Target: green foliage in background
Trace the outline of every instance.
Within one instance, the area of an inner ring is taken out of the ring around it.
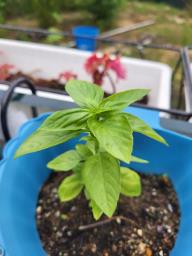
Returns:
[[[59,34],[60,32],[61,31],[56,28],[51,28],[50,27],[49,32],[53,33],[49,35],[46,37],[45,43],[54,44],[60,43],[63,38],[63,35]]]
[[[148,5],[150,3],[157,8],[159,3],[163,3],[177,7],[181,9],[181,8],[185,7],[189,10],[192,5],[192,0],[99,0],[101,1],[95,0],[0,0],[0,22],[4,22],[4,16],[7,20],[10,18],[30,17],[33,19],[37,19],[39,27],[47,28],[62,24],[62,14],[71,11],[78,12],[82,13],[85,22],[89,24],[98,25],[102,31],[113,26],[116,17],[123,9],[122,7],[124,3],[139,3]]]
[[[119,8],[125,0],[103,0],[99,1],[95,0],[67,0],[63,1],[59,0],[56,1],[52,0],[7,0],[1,0],[0,2],[4,10],[5,7],[5,13],[9,16],[15,17],[19,15],[26,15],[28,14],[36,17],[38,21],[40,27],[47,28],[53,26],[57,24],[59,15],[63,12],[75,10],[75,11],[82,10],[88,12],[92,16],[93,24],[101,25],[101,28],[105,28],[110,26],[114,18],[118,13]],[[1,12],[1,6],[0,8],[0,14]]]
[[[33,13],[33,5],[32,0],[5,0],[6,4],[5,8],[6,16],[9,17],[18,17],[19,15],[23,15],[31,13]]]
[[[48,163],[48,168],[60,172],[66,172],[69,174],[61,183],[58,190],[58,194],[61,201],[64,202],[74,199],[83,191],[88,201],[93,213],[94,218],[97,220],[104,214],[111,218],[116,209],[120,194],[127,196],[139,196],[141,193],[141,183],[139,175],[134,171],[126,167],[120,167],[120,161],[127,163],[133,162],[146,163],[146,161],[132,155],[134,140],[133,133],[137,132],[149,137],[159,142],[166,144],[165,140],[143,121],[134,115],[122,112],[125,107],[144,97],[150,91],[143,89],[134,89],[114,94],[104,99],[104,92],[100,87],[85,81],[71,80],[66,84],[66,90],[79,107],[77,108],[58,111],[49,116],[44,122],[18,149],[15,156],[18,157],[52,147],[65,142],[82,134],[81,140],[85,144],[77,143],[74,149],[65,152]]]
[[[36,16],[39,22],[39,26],[43,28],[47,28],[56,24],[56,20],[55,16],[56,12],[56,8],[55,1],[53,0],[33,0],[32,3],[33,9]]]
[[[192,5],[192,1],[190,0],[138,0],[141,2],[150,2],[159,3],[163,3],[177,7],[186,7],[188,3],[191,3]],[[136,0],[132,0],[133,2],[135,1],[136,3]]]
[[[86,8],[92,15],[94,19],[94,21],[101,29],[103,28],[107,28],[111,26],[114,19],[118,14],[118,12],[124,1],[125,0],[102,0],[98,2],[97,0],[89,0],[91,1],[87,1]]]
[[[0,0],[0,23],[3,23],[5,18],[5,14],[6,0]]]

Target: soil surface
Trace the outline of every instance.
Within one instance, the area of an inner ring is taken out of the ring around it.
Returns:
[[[177,197],[172,185],[166,176],[141,175],[143,189],[141,197],[131,198],[121,196],[116,213],[112,218],[102,217],[99,221],[95,222],[83,193],[73,201],[65,203],[60,203],[57,194],[57,187],[65,176],[60,173],[53,173],[43,187],[40,193],[36,214],[37,224],[42,244],[49,256],[82,256],[137,256],[141,255],[146,256],[167,256],[174,245],[179,224],[179,207]]]
[[[36,87],[39,87],[46,90],[49,89],[53,90],[57,90],[61,92],[65,92],[65,84],[61,84],[57,79],[53,79],[47,80],[48,79],[34,78],[33,76],[20,72],[18,72],[14,74],[11,74],[7,80],[8,81],[12,81],[18,78],[26,78],[30,80]],[[149,98],[148,96],[144,96],[141,100],[137,101],[137,103],[146,104],[148,104]],[[110,94],[105,92],[104,91],[104,96],[106,97],[110,96]]]
[[[21,77],[29,79],[35,86],[40,87],[53,89],[62,90],[63,92],[64,88],[64,85],[58,82],[58,80],[56,79],[46,80],[48,79],[34,78],[34,77],[27,74],[25,74],[21,72],[17,72],[17,73],[10,75],[10,78],[9,76],[8,81],[12,81],[18,78],[22,78]]]

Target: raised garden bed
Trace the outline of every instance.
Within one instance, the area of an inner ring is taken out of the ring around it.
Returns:
[[[65,101],[65,97],[59,96],[66,93],[62,90],[59,90],[64,86],[57,83],[59,74],[65,71],[70,71],[75,73],[79,79],[91,81],[91,76],[83,69],[86,60],[91,54],[87,52],[78,50],[32,43],[28,43],[12,40],[0,39],[0,63],[1,65],[6,63],[15,66],[18,72],[20,73],[15,76],[23,74],[33,78],[35,84],[40,85],[38,95],[43,95],[43,99],[53,99],[53,101],[58,98]],[[133,88],[149,88],[151,91],[149,95],[149,99],[145,98],[144,103],[148,102],[149,105],[161,108],[168,109],[170,108],[171,85],[171,78],[172,72],[169,66],[156,62],[122,57],[122,63],[127,71],[127,76],[125,80],[119,80],[117,88],[117,92]],[[9,118],[9,125],[11,127],[11,135],[15,135],[20,125],[29,118],[31,118],[31,109],[18,102],[11,106],[13,114],[11,118]],[[111,86],[107,78],[105,79],[103,87],[107,95],[111,93]],[[53,104],[52,103],[48,107],[44,106],[37,111],[40,113],[47,111],[54,111]],[[7,87],[3,83],[0,87],[0,93],[3,94]],[[33,97],[28,96],[27,102],[34,102]],[[49,82],[52,88],[46,87]],[[41,97],[37,105],[41,105]],[[69,100],[67,100],[66,105],[68,105]],[[20,116],[20,118],[15,118],[13,117]],[[4,137],[1,134],[0,132],[0,137]],[[51,92],[48,94],[45,92]]]
[[[59,80],[55,79],[48,80],[40,78],[34,78],[33,76],[27,75],[21,72],[18,72],[15,74],[10,75],[8,79],[5,81],[9,81],[11,82],[19,78],[25,78],[31,80],[34,85],[37,89],[42,90],[56,92],[59,94],[62,94],[67,95],[67,93],[65,91],[65,84],[60,83]],[[149,100],[149,98],[148,96],[144,96],[143,99],[139,100],[138,103],[147,104],[148,104]],[[105,95],[106,97],[112,94],[105,92]]]
[[[87,52],[78,50],[32,43],[16,42],[18,41],[1,39],[0,42],[0,49],[1,53],[0,58],[0,64],[9,64],[15,66],[19,73],[16,76],[23,74],[33,78],[36,84],[42,85],[42,91],[49,83],[52,89],[61,89],[62,85],[57,85],[58,76],[65,71],[69,71],[75,73],[80,80],[91,81],[91,77],[84,68],[86,60],[91,54]],[[127,75],[125,80],[119,80],[116,86],[116,91],[118,92],[133,88],[144,88],[151,89],[151,92],[149,96],[149,105],[151,105],[166,109],[170,107],[171,83],[171,70],[169,66],[156,62],[122,57],[121,60],[122,64],[125,68]],[[110,83],[106,77],[103,87],[106,93],[109,95],[112,91]]]

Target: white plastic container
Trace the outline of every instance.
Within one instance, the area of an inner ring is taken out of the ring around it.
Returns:
[[[91,77],[85,72],[84,65],[86,60],[90,53],[83,51],[55,46],[51,46],[33,43],[23,42],[12,40],[0,39],[0,64],[10,64],[15,65],[16,69],[40,78],[50,79],[57,78],[60,73],[64,71],[72,71],[78,75],[78,79],[91,81]],[[127,78],[124,80],[120,80],[116,86],[117,92],[133,88],[147,88],[151,89],[149,97],[149,105],[167,109],[170,108],[171,84],[171,80],[172,70],[168,65],[156,62],[130,58],[122,57],[122,61],[127,73]],[[26,107],[23,107],[20,111],[24,110],[26,117],[22,117],[19,121],[17,117],[17,124],[15,126],[14,115],[16,119],[16,114],[18,110],[17,105],[12,105],[11,109],[12,113],[10,121],[13,124],[11,130],[11,135],[14,135],[20,124],[28,118],[28,111]],[[106,80],[103,87],[107,92],[111,92],[111,88],[110,83]],[[55,93],[50,93],[48,98],[57,98]],[[64,96],[63,100],[66,100],[66,96]],[[0,92],[2,88],[0,85]]]

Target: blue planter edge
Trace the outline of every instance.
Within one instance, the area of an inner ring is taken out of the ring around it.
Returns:
[[[189,256],[191,255],[192,247],[192,239],[189,238],[192,234],[192,230],[190,228],[192,225],[192,218],[190,215],[190,211],[192,210],[192,206],[190,206],[190,202],[192,198],[192,185],[191,187],[192,179],[192,165],[188,158],[190,158],[192,151],[192,139],[188,138],[189,137],[179,135],[173,132],[167,131],[159,126],[158,119],[155,114],[154,118],[153,128],[157,129],[160,133],[169,139],[177,142],[177,146],[173,148],[175,152],[179,153],[176,155],[179,157],[181,153],[186,153],[179,162],[180,164],[183,163],[187,166],[183,167],[182,173],[179,173],[179,176],[174,172],[170,175],[172,180],[179,178],[179,182],[174,184],[176,190],[179,198],[182,216],[180,227],[176,244],[174,248],[171,253],[171,256],[181,256],[179,255]],[[12,155],[16,148],[31,132],[26,132],[27,129],[33,127],[34,131],[42,121],[47,117],[48,117],[49,113],[47,113],[40,116],[25,123],[21,128],[18,133],[18,135],[7,144],[4,150],[3,159],[0,163],[0,186],[3,173],[3,166],[5,166],[10,159],[10,154]],[[1,232],[1,219],[0,222],[0,248],[5,249],[5,256],[16,256],[9,254],[9,250],[6,245]],[[136,108],[132,108],[132,111],[130,107],[128,112],[135,112],[137,112]],[[148,172],[147,168],[143,167],[141,172]],[[136,165],[132,166],[137,169],[142,167]],[[149,114],[149,110],[148,112],[143,111],[144,115]],[[47,255],[42,251],[39,255]],[[135,140],[141,140],[140,136]],[[161,145],[156,148],[161,149],[162,147]],[[161,173],[161,171],[157,169],[157,173]],[[182,146],[184,151],[187,149],[187,151],[182,152]],[[179,146],[179,150],[175,149]],[[154,115],[152,110],[151,115]],[[155,148],[157,144],[156,144],[153,145]],[[20,256],[26,256],[24,255],[17,255]],[[174,156],[173,160],[174,162],[174,159],[176,156]],[[151,166],[153,167],[153,162]],[[148,143],[152,143],[151,141]]]

